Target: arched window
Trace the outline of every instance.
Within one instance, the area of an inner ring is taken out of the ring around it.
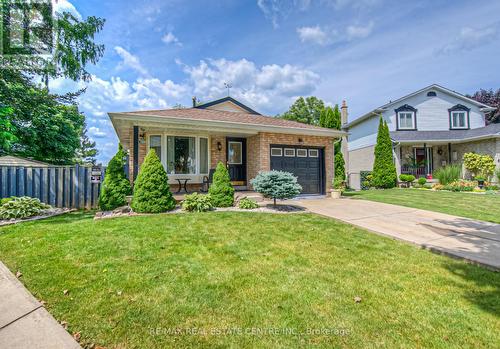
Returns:
[[[436,97],[437,95],[438,94],[434,91],[429,91],[427,94],[428,97]]]

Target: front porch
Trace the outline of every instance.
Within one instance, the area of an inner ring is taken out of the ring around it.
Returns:
[[[435,170],[451,164],[461,164],[461,155],[459,158],[459,153],[462,153],[460,144],[445,143],[443,144],[430,144],[424,143],[422,144],[400,144],[395,148],[396,156],[396,167],[398,171],[398,174],[409,174],[413,175],[417,178],[425,177],[431,179]]]

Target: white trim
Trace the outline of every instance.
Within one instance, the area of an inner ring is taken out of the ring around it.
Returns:
[[[308,153],[309,157],[314,158],[318,158],[319,156],[319,150],[317,149],[308,149],[309,155]],[[316,154],[314,155],[312,155],[312,152],[316,152]]]
[[[210,170],[211,158],[211,137],[205,134],[201,135],[196,135],[185,133],[174,133],[165,131],[163,132],[154,132],[149,133],[146,129],[147,138],[147,150],[149,150],[150,144],[150,136],[162,136],[161,149],[161,161],[164,168],[167,173],[169,179],[168,184],[177,184],[176,178],[188,178],[192,179],[187,184],[197,184],[202,183],[204,175],[205,177],[209,173],[200,173],[200,166],[199,139],[204,138],[208,140],[207,154],[208,160],[208,170]],[[172,174],[168,173],[167,159],[168,147],[167,136],[182,137],[188,137],[195,138],[195,155],[196,157],[195,174]]]
[[[295,149],[293,148],[284,148],[284,156],[287,157],[295,157]],[[287,151],[290,151],[294,154],[292,155],[287,155]]]
[[[298,157],[306,157],[308,156],[308,152],[307,149],[303,149],[300,148],[296,149],[297,158]],[[303,155],[299,155],[299,152],[302,151],[306,153]]]
[[[231,165],[242,165],[243,163],[243,143],[239,141],[228,141],[227,158],[228,158],[227,163]],[[230,162],[229,159],[229,149],[231,144],[239,144],[241,149],[240,153],[240,157],[239,162]]]
[[[397,111],[398,125],[398,129],[401,130],[413,130],[416,128],[415,125],[416,124],[415,120],[416,116],[414,111],[399,111],[398,113]],[[403,114],[411,114],[412,123],[411,127],[402,127],[401,124],[401,120],[400,116]]]
[[[468,122],[467,111],[463,110],[458,110],[454,111],[451,111],[451,129],[468,129],[469,127]],[[464,126],[462,127],[454,125],[454,114],[463,114],[464,116]]]
[[[283,150],[282,148],[272,147],[271,148],[271,156],[282,157],[283,155]],[[273,155],[273,150],[279,150],[279,155]]]

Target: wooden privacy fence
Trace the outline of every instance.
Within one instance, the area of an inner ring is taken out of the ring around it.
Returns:
[[[37,198],[41,201],[55,207],[76,208],[88,209],[97,208],[101,183],[92,183],[91,177],[92,167],[75,165],[71,166],[31,167],[0,166],[0,198],[4,198],[14,196],[27,196]],[[104,177],[104,169],[101,177]]]

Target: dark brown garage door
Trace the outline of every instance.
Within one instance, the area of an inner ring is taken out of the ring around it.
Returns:
[[[274,170],[290,172],[297,177],[299,183],[303,189],[302,194],[319,194],[324,193],[324,149],[315,148],[281,145],[270,145],[271,159],[271,169]]]

